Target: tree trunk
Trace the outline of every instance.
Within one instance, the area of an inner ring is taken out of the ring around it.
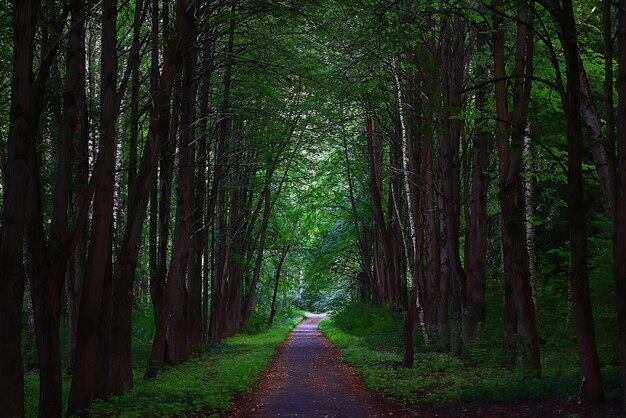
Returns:
[[[117,0],[104,0],[102,4],[102,65],[101,74],[102,86],[101,97],[100,142],[97,162],[93,174],[96,178],[92,229],[86,268],[86,277],[79,312],[75,367],[68,402],[68,414],[75,414],[87,408],[94,398],[98,379],[97,372],[99,339],[98,332],[104,321],[103,311],[107,301],[105,292],[111,279],[109,269],[112,241],[111,241],[115,160],[115,130],[118,110],[116,89],[117,79]]]
[[[626,118],[622,117],[626,113],[626,1],[619,0],[617,4],[617,14],[618,26],[617,31],[618,53],[618,73],[617,77],[618,105],[618,114],[622,116],[617,119],[617,161],[616,168],[617,192],[615,210],[614,245],[614,273],[617,303],[618,331],[620,346],[620,359],[622,366],[622,394],[626,410],[626,271]]]
[[[536,292],[537,280],[537,268],[535,246],[534,206],[534,181],[533,174],[535,169],[533,161],[533,149],[531,141],[531,127],[528,127],[524,140],[524,158],[524,168],[526,175],[524,178],[525,225],[526,233],[526,244],[529,257],[529,273],[533,304],[536,312],[537,310],[537,296]]]
[[[586,229],[582,165],[583,151],[583,140],[580,104],[579,53],[573,8],[571,0],[563,0],[562,8],[559,12],[561,23],[561,40],[565,56],[567,80],[567,91],[563,105],[565,110],[568,142],[568,207],[570,238],[570,282],[581,366],[584,379],[584,398],[587,403],[598,403],[604,399],[604,394],[600,371],[600,364],[596,348],[595,333],[589,290],[588,273],[587,233]]]
[[[142,157],[139,171],[129,200],[137,202],[136,210],[130,211],[125,238],[120,254],[129,259],[125,263],[128,267],[124,274],[134,275],[140,243],[142,225],[145,216],[150,189],[156,175],[156,169],[159,152],[166,143],[170,127],[170,101],[173,87],[176,76],[176,61],[179,55],[179,49],[183,35],[183,29],[187,13],[193,13],[187,9],[187,0],[178,0],[176,8],[176,14],[174,32],[166,47],[163,67],[156,93],[155,104],[150,116],[150,139],[146,144]],[[166,330],[163,324],[168,322],[163,318],[168,310],[168,301],[164,300],[156,319],[156,329],[148,367],[145,377],[153,377],[164,362],[165,356],[165,336]]]
[[[223,99],[220,111],[220,120],[218,126],[218,137],[215,166],[213,172],[211,193],[207,207],[207,215],[215,217],[215,229],[217,236],[217,243],[214,274],[211,280],[211,311],[209,321],[209,339],[214,342],[223,339],[223,319],[222,314],[224,299],[224,265],[227,258],[226,249],[226,227],[225,218],[226,214],[225,197],[225,188],[221,185],[224,175],[227,156],[225,150],[226,143],[230,134],[231,120],[229,116],[230,100],[230,91],[232,80],[232,54],[234,46],[235,20],[231,19],[229,26],[229,34],[223,80]]]
[[[450,348],[453,353],[460,354],[462,347],[462,332],[464,328],[465,296],[466,279],[460,258],[460,172],[459,151],[462,122],[458,117],[460,113],[463,100],[461,92],[463,83],[464,61],[464,50],[465,28],[459,16],[453,18],[452,26],[444,20],[442,47],[442,88],[444,105],[442,125],[438,129],[443,129],[444,134],[440,136],[441,162],[440,168],[443,172],[442,195],[443,199],[442,220],[446,224],[447,238],[446,242],[450,268],[450,288],[452,297],[450,335]]]
[[[95,374],[95,382],[93,394],[93,399],[105,399],[109,397],[111,393],[110,378],[111,354],[111,330],[112,296],[113,258],[113,245],[106,249],[108,252],[103,255],[106,259],[105,276],[108,279],[104,281],[102,292],[102,302],[100,310],[100,320],[96,329],[97,335],[97,346],[94,370]],[[109,240],[112,244],[114,239],[113,218],[113,211],[110,215],[111,219],[109,234]]]
[[[282,254],[278,264],[274,270],[274,286],[271,306],[269,320],[269,325],[271,328],[275,316],[277,311],[276,307],[277,295],[279,284],[280,277],[282,269],[283,263],[289,251],[288,247],[287,250]]]
[[[212,69],[205,70],[201,86],[199,112],[202,130],[199,139],[199,163],[195,202],[197,206],[195,210],[196,214],[196,226],[193,232],[196,236],[195,252],[197,250],[198,267],[202,276],[201,317],[201,329],[200,342],[205,342],[208,331],[208,305],[210,289],[209,284],[210,270],[213,258],[209,251],[209,235],[213,229],[209,227],[209,213],[207,212],[208,196],[207,190],[208,186],[208,171],[210,155],[209,151],[212,146],[212,140],[209,136],[209,98],[212,80]],[[213,55],[214,46],[212,41],[208,41],[204,46],[203,57],[204,62],[212,63]]]
[[[189,345],[192,350],[198,347],[201,343],[204,330],[203,308],[203,286],[206,292],[206,286],[204,285],[203,260],[207,245],[207,239],[206,230],[204,225],[207,181],[207,142],[209,142],[207,121],[208,113],[211,72],[203,75],[199,100],[199,120],[203,129],[197,140],[197,146],[198,154],[196,158],[197,172],[194,184],[194,190],[191,230],[191,250],[189,256],[189,278],[191,303],[189,314]],[[205,51],[210,60],[211,54],[210,49],[212,45],[207,45]],[[204,258],[204,263],[209,263],[208,259]]]
[[[504,44],[504,34],[502,17],[495,12],[493,16],[493,27],[497,29],[494,34],[494,45],[493,52],[495,84],[496,118],[496,134],[498,158],[500,173],[503,173],[508,159],[508,114],[508,103],[505,77]],[[500,244],[502,263],[502,284],[504,288],[504,328],[502,349],[503,353],[503,362],[505,366],[512,366],[515,360],[515,335],[517,331],[517,321],[515,313],[515,304],[511,277],[505,273],[504,264],[504,243],[501,239]],[[500,217],[500,233],[504,235],[504,221],[501,210]],[[499,9],[502,5],[502,0],[493,0],[493,9]]]
[[[72,143],[76,130],[80,91],[85,85],[80,83],[83,64],[81,50],[84,46],[81,41],[82,31],[77,29],[70,34],[67,50],[67,77],[64,94],[63,113],[57,146],[57,169],[52,218],[50,224],[49,237],[46,241],[45,225],[39,176],[40,166],[35,149],[31,147],[29,164],[31,180],[29,184],[29,256],[34,266],[30,275],[39,360],[40,383],[39,416],[60,417],[62,413],[62,378],[60,337],[61,293],[69,259],[68,238],[68,207],[70,190]],[[72,27],[78,28],[84,15],[84,2],[77,0],[72,3]]]
[[[379,298],[382,298],[381,303],[388,301],[388,290],[385,285],[395,278],[395,274],[393,248],[391,239],[383,208],[382,183],[381,176],[382,152],[379,135],[376,131],[375,115],[370,108],[367,113],[368,165],[369,163],[370,187],[370,191],[372,199],[375,226],[378,231],[379,245],[380,245],[378,261],[382,275],[379,279]]]
[[[129,146],[128,177],[128,191],[132,188],[133,181],[136,175],[138,145],[139,123],[139,98],[140,58],[135,59],[131,56],[128,57],[133,61],[129,64],[132,74],[130,104],[130,123]],[[140,28],[141,20],[139,19],[142,13],[144,2],[143,0],[136,1],[135,19],[133,27],[133,48],[138,48],[140,37]]]
[[[263,191],[264,208],[260,231],[259,232],[260,235],[256,258],[249,290],[244,309],[241,330],[244,333],[248,331],[249,322],[256,293],[257,284],[260,277],[267,233],[267,228],[272,207],[271,194],[271,185],[273,169],[269,169],[266,174],[266,184]],[[253,228],[252,224],[249,228]]]
[[[478,116],[475,120],[475,132],[473,149],[472,174],[471,214],[467,226],[469,238],[468,247],[468,257],[466,261],[467,281],[466,293],[467,307],[467,315],[464,339],[466,343],[471,343],[476,336],[478,325],[485,322],[486,259],[487,255],[487,211],[489,147],[489,135],[487,131],[486,120],[481,116],[485,111],[485,92],[478,89],[475,99],[475,105]],[[483,22],[477,29],[477,53],[484,53],[486,41],[485,36],[486,26]],[[485,64],[479,64],[476,68],[476,78],[481,81],[487,77],[487,70]]]
[[[150,204],[149,227],[149,281],[150,295],[153,308],[153,315],[155,322],[159,314],[157,306],[160,302],[161,296],[158,289],[162,289],[162,285],[159,280],[158,268],[158,193],[157,176],[154,176],[150,185]],[[151,60],[150,83],[150,93],[151,103],[155,99],[158,86],[159,72],[159,54],[158,33],[159,25],[158,0],[151,0]]]
[[[2,231],[0,247],[0,270],[2,274],[0,281],[0,304],[3,312],[0,318],[0,346],[3,352],[0,358],[0,403],[6,416],[22,416],[24,412],[24,381],[21,351],[22,305],[24,289],[23,244],[25,221],[26,195],[24,191],[24,183],[28,188],[29,177],[27,171],[29,149],[35,146],[35,138],[33,114],[33,77],[34,35],[36,27],[37,2],[25,0],[13,2],[13,23],[14,39],[10,120],[7,149],[6,175],[4,185]]]
[[[529,263],[524,225],[523,184],[520,173],[522,163],[521,159],[528,107],[532,82],[530,78],[533,71],[533,37],[527,23],[529,9],[524,3],[518,3],[518,24],[514,74],[513,110],[510,117],[511,133],[507,132],[509,119],[504,74],[504,36],[502,28],[496,32],[496,45],[494,49],[494,57],[496,81],[496,95],[499,171],[499,195],[502,224],[503,273],[505,288],[505,355],[512,359],[511,352],[514,344],[511,305],[515,305],[516,331],[523,350],[522,357],[527,373],[538,375],[540,371],[540,343],[535,310],[532,301],[532,294],[530,283]],[[494,16],[494,26],[501,27],[501,19]],[[493,8],[499,8],[502,2],[495,0]],[[509,299],[512,295],[514,302]]]
[[[72,20],[76,14],[77,23],[72,32],[69,42],[77,39],[80,44],[76,50],[77,55],[74,62],[76,64],[78,73],[72,79],[72,86],[79,86],[76,91],[76,118],[75,137],[73,145],[73,158],[75,175],[73,179],[73,193],[75,197],[73,207],[75,230],[73,234],[76,236],[74,251],[72,255],[73,271],[73,276],[66,281],[66,295],[68,303],[68,331],[69,343],[68,374],[72,374],[74,362],[79,309],[85,275],[87,252],[87,224],[79,225],[78,219],[81,211],[86,212],[85,206],[89,207],[91,203],[81,197],[85,194],[89,180],[89,139],[90,131],[86,91],[85,56],[85,4],[84,0],[73,1],[72,8]],[[68,61],[70,57],[68,53]]]
[[[246,256],[245,240],[246,222],[246,181],[244,153],[245,146],[239,135],[234,134],[230,142],[232,147],[230,151],[235,157],[230,166],[228,187],[230,191],[227,228],[228,234],[228,248],[229,256],[225,259],[224,291],[225,298],[222,303],[223,312],[222,323],[223,330],[222,337],[228,337],[234,335],[239,328],[239,323],[241,312],[241,288],[243,283],[244,263]],[[238,133],[237,126],[234,132]]]
[[[426,265],[427,279],[426,298],[424,304],[425,320],[430,332],[441,335],[445,330],[447,323],[447,295],[443,296],[443,290],[441,284],[441,252],[439,244],[439,226],[437,220],[437,209],[435,201],[435,192],[433,158],[432,138],[426,138],[424,145],[423,157],[424,163],[424,206],[426,221]],[[441,323],[439,320],[439,308],[446,313],[441,315]]]
[[[189,298],[191,290],[195,287],[192,283],[197,284],[198,277],[190,277],[188,282],[187,272],[189,267],[190,239],[190,222],[192,214],[193,182],[193,171],[192,165],[195,161],[195,155],[192,144],[195,138],[193,120],[195,115],[196,91],[194,79],[195,75],[196,55],[193,51],[193,41],[195,34],[195,14],[191,9],[187,14],[184,33],[185,46],[182,51],[184,55],[184,65],[181,101],[180,127],[178,147],[178,172],[176,200],[176,217],[172,248],[172,256],[168,274],[167,281],[176,280],[176,289],[173,302],[169,327],[168,356],[170,361],[175,364],[187,359],[189,355],[189,348],[187,344]]]
[[[180,66],[175,65],[175,71],[172,98],[173,105],[163,110],[168,121],[167,126],[163,126],[163,139],[165,143],[160,151],[160,197],[158,214],[159,218],[158,250],[157,271],[151,286],[151,292],[153,304],[155,323],[161,315],[164,303],[169,250],[171,218],[172,202],[172,192],[174,172],[174,156],[176,148],[176,140],[180,111],[180,93],[182,80],[180,76]]]
[[[412,368],[414,364],[413,332],[416,320],[418,320],[425,345],[429,342],[425,324],[421,298],[424,288],[422,271],[423,261],[422,252],[423,244],[421,200],[418,182],[423,177],[421,159],[422,144],[425,137],[419,133],[417,124],[418,114],[418,102],[416,92],[415,78],[411,72],[407,78],[408,105],[410,110],[408,124],[404,123],[403,113],[404,109],[402,91],[399,74],[399,69],[396,69],[394,75],[396,87],[396,96],[400,131],[399,168],[403,173],[403,181],[407,202],[410,233],[410,240],[404,240],[403,247],[406,253],[406,261],[409,266],[411,275],[411,290],[404,322],[403,337],[403,367]],[[395,191],[396,200],[399,200],[400,186]],[[413,53],[408,53],[409,62],[413,62]],[[400,222],[400,214],[398,210],[396,215]]]
[[[132,359],[132,311],[134,299],[133,289],[134,281],[134,268],[128,265],[133,262],[126,258],[128,252],[125,256],[119,255],[115,258],[119,261],[113,278],[112,299],[111,338],[111,352],[109,378],[110,392],[117,395],[131,389],[133,382]],[[140,39],[140,30],[143,5],[143,1],[137,1],[135,9],[133,43],[129,58],[128,69],[133,71],[133,83],[131,97],[131,127],[129,156],[128,191],[132,190],[136,178],[138,122],[138,96],[139,58],[138,51]],[[131,207],[134,211],[136,201],[129,202],[126,228],[134,226],[129,224]],[[145,215],[145,208],[140,222],[136,218],[131,221],[138,222],[143,226]],[[128,238],[125,230],[122,245],[128,244]],[[129,196],[136,199],[136,196]],[[150,192],[146,191],[146,195]],[[124,250],[128,249],[128,245]]]

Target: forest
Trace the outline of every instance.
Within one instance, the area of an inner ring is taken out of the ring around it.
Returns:
[[[373,390],[406,407],[424,402],[502,402],[560,398],[586,405],[614,404],[623,412],[626,397],[626,0],[0,0],[0,411],[0,417],[211,415],[230,409],[234,396],[253,387],[278,345],[306,311],[331,314],[319,326]]]

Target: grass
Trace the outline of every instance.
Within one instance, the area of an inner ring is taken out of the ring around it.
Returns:
[[[482,329],[476,342],[470,349],[469,358],[463,360],[446,352],[435,343],[426,348],[417,341],[414,369],[402,369],[402,324],[388,310],[374,306],[353,304],[320,323],[320,330],[341,349],[347,362],[356,368],[364,376],[366,384],[372,389],[395,401],[412,404],[422,401],[440,403],[467,401],[514,402],[531,399],[535,400],[552,398],[575,399],[578,395],[580,378],[575,339],[565,332],[546,339],[542,353],[543,368],[541,378],[525,378],[521,365],[504,369],[500,364],[500,327],[496,322]],[[614,352],[602,351],[604,385],[610,399],[618,397],[620,384],[619,369],[613,361]],[[545,327],[549,332],[552,324]]]
[[[295,311],[276,318],[275,325],[256,334],[238,334],[208,348],[180,365],[163,369],[156,378],[148,381],[143,379],[143,367],[135,369],[134,389],[120,396],[113,397],[106,401],[96,401],[89,411],[89,416],[97,417],[108,416],[133,417],[177,416],[198,414],[205,415],[216,414],[231,407],[234,398],[238,393],[250,391],[263,371],[267,368],[274,350],[290,331],[302,318],[304,312]],[[26,416],[37,416],[38,378],[36,371],[26,373]],[[64,397],[66,401],[70,381],[66,379],[64,383]]]

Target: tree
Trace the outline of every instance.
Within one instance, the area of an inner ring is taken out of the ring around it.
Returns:
[[[465,54],[465,23],[457,16],[442,20],[441,51],[441,86],[443,110],[438,121],[439,163],[441,183],[441,200],[440,223],[442,231],[442,246],[446,247],[450,290],[451,294],[450,350],[459,355],[462,349],[462,332],[465,327],[466,291],[466,276],[460,257],[460,211],[461,207],[460,196],[460,143],[462,131],[462,122],[459,117],[463,100],[462,94]]]
[[[466,268],[467,277],[466,290],[467,317],[464,332],[464,339],[466,343],[471,343],[476,335],[478,324],[485,322],[485,306],[487,247],[487,210],[489,150],[489,134],[484,117],[486,110],[486,96],[484,91],[478,89],[475,96],[476,117],[474,129],[475,129],[472,158],[472,174],[471,215],[467,223],[468,234]],[[486,22],[479,22],[476,32],[476,53],[484,53],[486,45]],[[476,77],[479,81],[487,76],[487,66],[479,61],[476,68]]]
[[[626,383],[626,186],[626,120],[621,116],[617,121],[617,135],[616,188],[617,192],[615,210],[616,217],[614,231],[614,278],[616,286],[618,329],[620,344],[620,359],[622,366],[622,381]],[[626,5],[623,0],[617,2],[617,17],[618,69],[617,80],[618,102],[618,114],[622,115],[626,109]],[[626,410],[626,384],[622,383],[622,396],[624,400]]]
[[[75,414],[87,408],[99,390],[106,394],[108,390],[108,320],[107,315],[110,311],[111,296],[112,252],[112,234],[113,190],[115,163],[115,129],[117,117],[117,0],[104,0],[102,6],[102,61],[101,78],[103,82],[100,105],[102,110],[100,125],[100,136],[98,158],[94,169],[95,175],[93,221],[86,268],[86,278],[80,303],[79,312],[75,365],[68,403],[68,414]]]
[[[566,62],[567,92],[563,97],[566,116],[568,145],[568,210],[570,226],[570,279],[581,365],[584,378],[586,379],[584,388],[585,400],[590,403],[598,403],[604,399],[604,394],[596,345],[594,325],[590,297],[588,274],[587,236],[583,198],[584,194],[582,166],[583,150],[583,140],[581,114],[579,54],[573,8],[571,0],[563,0],[561,7],[556,7],[551,11],[560,17],[561,37]]]
[[[5,170],[6,176],[4,185],[2,231],[0,250],[0,270],[4,273],[0,282],[0,304],[3,308],[3,314],[0,319],[0,345],[4,352],[0,360],[0,401],[7,416],[22,416],[24,409],[23,391],[24,387],[23,369],[20,344],[21,340],[22,306],[25,279],[23,261],[23,242],[25,223],[26,196],[23,192],[22,185],[29,182],[28,161],[30,151],[35,145],[35,138],[33,114],[33,61],[35,46],[34,37],[36,25],[37,1],[15,1],[13,17],[14,45],[11,93],[11,111],[8,138],[7,160]]]
[[[506,353],[514,349],[513,334],[518,333],[523,352],[523,361],[529,373],[540,374],[540,342],[530,286],[529,265],[524,226],[523,187],[520,174],[523,138],[525,130],[532,82],[533,66],[533,35],[529,28],[530,11],[528,6],[523,2],[518,3],[518,18],[515,55],[513,103],[512,112],[508,114],[504,53],[504,31],[499,13],[501,2],[497,0],[492,4],[495,10],[494,23],[496,30],[494,44],[494,64],[499,174],[499,198],[501,210],[503,261],[503,275],[505,290],[505,327],[504,346]]]

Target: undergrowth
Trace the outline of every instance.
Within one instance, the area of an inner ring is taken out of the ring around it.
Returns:
[[[135,344],[134,351],[140,358],[136,361],[134,389],[122,395],[113,397],[106,401],[95,401],[89,411],[89,417],[141,417],[207,415],[216,414],[229,408],[236,394],[251,390],[263,371],[269,364],[272,354],[277,346],[303,317],[303,311],[293,311],[277,316],[271,329],[259,326],[256,333],[235,335],[207,348],[182,364],[165,368],[152,380],[143,380],[145,362],[141,364],[142,354],[149,339],[150,331],[134,330]],[[26,416],[37,417],[38,379],[37,371],[32,371],[25,374]],[[64,401],[66,405],[69,386],[69,379],[64,378]],[[143,329],[140,323],[135,323],[136,327]]]
[[[176,367],[165,368],[154,380],[135,379],[135,389],[121,396],[112,398],[105,402],[100,401],[94,404],[90,411],[90,416],[122,416],[126,417],[163,416],[218,413],[229,408],[236,394],[251,390],[263,371],[269,364],[272,354],[277,346],[302,317],[302,312],[297,312],[295,317],[283,318],[271,330],[257,334],[241,334],[225,339],[220,343]]]
[[[482,328],[476,341],[469,349],[466,357],[462,359],[447,352],[436,342],[426,346],[416,339],[415,365],[413,369],[402,368],[402,320],[394,317],[389,309],[370,305],[350,304],[319,324],[321,331],[341,349],[347,362],[357,368],[370,388],[395,401],[412,404],[422,401],[440,403],[462,401],[514,402],[531,399],[535,400],[552,398],[571,399],[577,398],[581,381],[575,339],[565,330],[557,334],[554,323],[545,323],[544,347],[542,351],[542,378],[526,378],[521,365],[508,368],[501,367],[501,325],[496,322]],[[619,396],[619,368],[614,362],[615,353],[610,350],[600,350],[603,363],[603,378],[608,397],[613,398]]]

